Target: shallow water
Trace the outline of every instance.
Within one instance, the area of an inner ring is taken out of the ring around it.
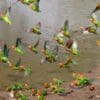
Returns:
[[[13,24],[10,26],[2,22],[0,22],[0,40],[2,40],[8,44],[9,46],[15,43],[15,40],[17,36],[22,37],[23,40],[29,43],[33,43],[39,38],[41,38],[41,42],[42,41],[40,45],[43,45],[43,40],[52,39],[53,34],[57,33],[62,26],[65,19],[67,18],[70,22],[70,30],[74,31],[79,29],[80,26],[85,26],[89,24],[87,20],[88,18],[89,13],[90,13],[97,3],[99,3],[99,0],[89,0],[63,0],[41,0],[40,7],[40,8],[42,12],[38,14],[34,12],[33,12],[25,6],[20,3],[17,4],[12,7],[11,13],[11,17]],[[100,65],[100,46],[96,46],[95,41],[100,39],[100,35],[96,36],[92,34],[88,35],[82,35],[79,32],[72,35],[77,40],[78,40],[79,47],[79,51],[80,55],[76,57],[73,58],[77,61],[77,65],[71,67],[72,70],[68,69],[61,69],[59,68],[57,63],[49,64],[51,63],[46,62],[45,64],[41,65],[40,64],[40,60],[42,56],[42,54],[38,55],[40,54],[35,55],[35,54],[26,49],[25,50],[25,56],[21,56],[22,60],[22,64],[29,66],[32,68],[32,72],[31,76],[24,77],[23,73],[19,73],[12,70],[7,67],[7,65],[0,63],[0,85],[2,86],[3,83],[3,87],[4,86],[8,84],[14,83],[17,81],[29,82],[31,84],[35,86],[33,87],[40,87],[43,82],[51,81],[50,80],[55,77],[62,79],[66,81],[70,81],[72,78],[72,72],[86,72],[92,68]],[[31,27],[40,21],[42,24],[42,33],[43,33],[41,37],[32,34],[28,34],[26,31],[27,28]],[[14,52],[10,50],[10,58],[12,62],[16,63],[20,55],[18,55]],[[0,0],[0,11],[4,9],[3,8],[7,7],[7,2],[5,5],[4,0]],[[6,3],[7,0],[5,0]],[[8,4],[10,4],[9,1]],[[50,43],[53,44],[53,42]]]

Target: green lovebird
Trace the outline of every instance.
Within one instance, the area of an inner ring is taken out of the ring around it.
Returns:
[[[35,34],[40,35],[42,34],[41,31],[40,27],[41,29],[41,25],[40,21],[37,25],[32,28],[31,28],[26,32],[31,32]]]
[[[6,23],[10,25],[12,24],[9,13],[10,13],[10,11],[11,7],[10,7],[4,12],[0,13],[0,20],[2,20]]]
[[[22,49],[22,43],[21,38],[17,38],[16,41],[16,45],[13,45],[12,48],[13,49],[19,54],[22,54],[23,56],[24,53]]]
[[[92,13],[92,14],[90,18],[91,23],[98,28],[99,26],[100,28],[100,22],[97,17],[95,13]]]
[[[21,62],[21,58],[19,58],[19,59],[15,65],[13,67],[14,70],[19,70],[20,68]]]
[[[59,64],[60,68],[68,68],[69,66],[69,64],[75,64],[77,63],[70,58],[67,58],[66,62],[64,63],[60,62]]]
[[[56,40],[58,44],[63,45],[64,43],[64,35],[59,33],[59,34],[54,35],[54,39]]]
[[[16,0],[19,1],[24,4],[29,5],[29,4],[34,2],[36,0]]]
[[[90,26],[86,27],[82,27],[81,29],[84,35],[85,34],[89,34],[90,33],[97,34],[97,27],[93,26]]]
[[[21,58],[19,58],[19,59],[15,65],[13,67],[14,70],[18,70],[24,72],[24,75],[27,76],[27,75],[31,74],[31,70],[30,67],[28,67],[21,65]]]
[[[97,34],[97,28],[92,26],[88,27],[86,27],[85,30],[86,30],[90,33]]]
[[[43,52],[45,57],[41,59],[41,64],[45,62],[46,61],[51,62],[49,63],[56,62],[58,55],[58,46],[56,44],[56,47],[52,50],[51,51],[47,42],[49,41],[45,41],[44,44],[44,48]]]
[[[30,7],[33,11],[40,12],[39,5],[40,0],[34,0],[34,2],[30,4]]]
[[[24,4],[29,4],[30,2],[30,0],[19,0]]]
[[[29,45],[28,44],[28,48],[33,52],[37,54],[38,52],[37,47],[39,44],[39,40],[37,40],[37,42],[33,45],[35,46]]]
[[[68,21],[69,20],[65,20],[63,28],[61,32],[64,36],[69,38],[70,36],[69,28]]]
[[[0,51],[0,61],[4,63],[10,64],[10,62],[8,58],[9,54],[9,50],[6,44],[4,44],[4,46],[3,50]]]

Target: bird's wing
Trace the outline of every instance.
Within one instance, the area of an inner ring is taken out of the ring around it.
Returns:
[[[39,40],[38,39],[34,46],[36,48],[39,44]]]
[[[19,67],[21,63],[21,58],[19,58],[19,59],[15,65],[15,67]]]
[[[22,41],[21,43],[21,38],[17,38],[16,41],[16,47],[21,47]]]
[[[3,52],[5,57],[6,57],[10,56],[8,55],[9,51],[9,49],[8,49],[6,44],[4,44],[4,47]]]
[[[68,26],[69,28],[68,24],[68,20],[65,20],[63,29],[65,30],[63,31],[68,31]]]
[[[49,48],[48,42],[50,42],[46,40],[44,43],[44,50],[50,49]]]

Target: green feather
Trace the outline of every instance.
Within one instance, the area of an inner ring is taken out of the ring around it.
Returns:
[[[2,16],[1,15],[1,19],[5,21],[7,24],[11,25],[12,24],[10,19],[9,16],[9,12],[5,12],[7,13]]]
[[[21,63],[21,59],[19,59],[15,65],[14,68],[16,70],[18,70]]]
[[[40,12],[39,5],[40,0],[34,0],[32,7],[32,11],[33,10],[37,12]]]
[[[24,54],[22,50],[19,48],[15,48],[15,51],[18,53],[23,55]]]

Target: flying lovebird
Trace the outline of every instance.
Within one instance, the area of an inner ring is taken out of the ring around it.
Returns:
[[[41,29],[41,24],[40,21],[37,25],[32,28],[28,29],[27,32],[31,32],[35,34],[40,35],[42,34]]]
[[[3,51],[1,48],[0,53],[0,62],[7,63],[10,67],[11,63],[12,62],[10,62],[8,57],[9,55],[9,50],[6,44],[4,44]]]
[[[69,28],[69,24],[68,20],[65,20],[64,25],[61,32],[64,36],[69,38],[70,36]]]
[[[45,57],[44,56],[41,60],[41,64],[45,62],[46,61],[50,62],[51,63],[56,62],[57,61],[58,53],[58,46],[56,44],[56,47],[52,50],[50,50],[50,48],[47,42],[49,41],[45,41],[44,44],[44,49],[42,51]]]
[[[63,45],[64,43],[64,35],[59,33],[59,34],[54,35],[54,38],[58,44]]]
[[[34,10],[32,11],[40,12],[40,7],[39,6],[40,0],[34,0],[34,2],[33,2],[29,5],[30,9]]]
[[[7,10],[3,12],[0,13],[0,20],[2,20],[6,23],[10,25],[12,24],[10,17],[10,15],[11,7],[10,7],[8,8],[7,9]]]
[[[31,3],[35,2],[35,0],[16,0],[19,1],[23,4],[29,5]]]
[[[81,27],[81,32],[82,30],[83,34],[87,34],[92,33],[97,35],[98,33],[97,32],[97,28],[94,26],[90,26],[86,27]]]
[[[59,64],[60,68],[68,68],[69,66],[69,64],[75,64],[77,63],[70,58],[67,58],[65,63],[61,62]]]
[[[28,45],[28,48],[33,52],[36,54],[38,53],[37,47],[39,44],[39,40],[37,40],[37,42],[32,46],[33,45]]]
[[[21,38],[17,38],[16,41],[16,45],[12,45],[12,47],[11,48],[19,54],[23,54],[22,55],[24,54],[22,47],[22,43]]]
[[[97,4],[95,8],[92,12],[93,13],[94,13],[100,10],[100,4]]]
[[[65,20],[64,25],[60,32],[61,33],[59,33],[55,35],[54,36],[55,41],[56,40],[58,44],[64,45],[64,37],[70,38],[70,34],[69,29],[68,20]]]
[[[12,66],[14,70],[18,70],[24,72],[25,77],[26,76],[30,74],[31,74],[31,70],[30,67],[27,67],[23,65],[21,65],[21,59],[20,57],[16,64]]]
[[[19,58],[19,59],[13,67],[14,70],[20,70],[18,69],[23,68],[23,66],[21,66],[21,58]]]
[[[29,5],[30,4],[30,0],[16,0],[18,1],[22,2],[21,3]]]
[[[90,15],[90,20],[93,25],[97,28],[100,27],[100,22],[97,17],[95,13],[92,13],[91,17]]]

